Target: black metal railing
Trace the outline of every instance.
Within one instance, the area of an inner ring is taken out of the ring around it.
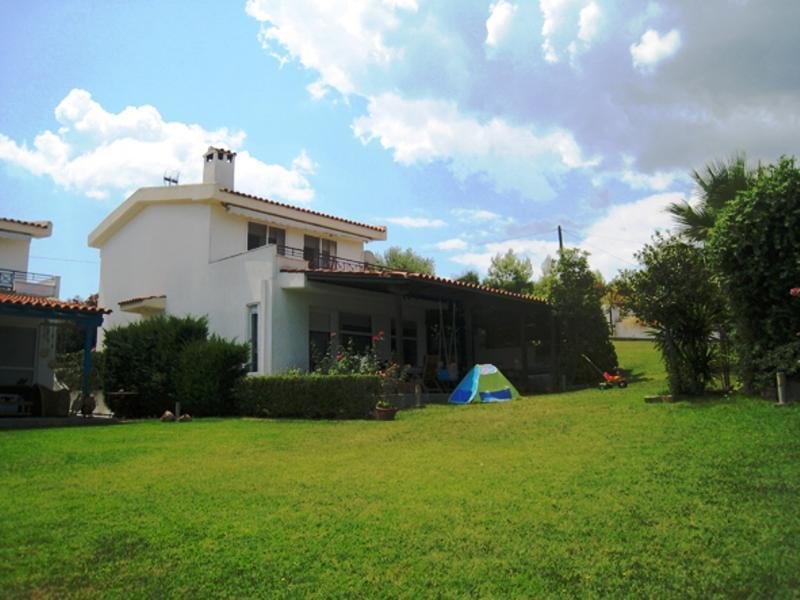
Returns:
[[[310,269],[325,269],[341,271],[368,271],[383,270],[384,267],[370,263],[341,257],[309,248],[301,249],[283,245],[277,245],[277,254],[306,261]]]
[[[10,292],[17,291],[17,287],[21,284],[38,284],[57,288],[59,278],[53,275],[25,272],[16,270],[0,268],[0,291]]]

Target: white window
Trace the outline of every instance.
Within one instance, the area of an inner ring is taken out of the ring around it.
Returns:
[[[258,365],[259,347],[258,342],[259,320],[258,305],[248,305],[248,340],[250,347],[250,361],[249,368],[250,372],[256,372],[258,369]]]

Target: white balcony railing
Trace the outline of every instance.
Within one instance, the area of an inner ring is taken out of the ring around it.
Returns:
[[[33,273],[0,268],[0,292],[8,292],[35,296],[50,297],[58,297],[60,290],[60,277],[54,275]]]

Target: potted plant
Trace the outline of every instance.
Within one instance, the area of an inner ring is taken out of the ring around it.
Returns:
[[[374,412],[376,420],[382,420],[386,421],[390,420],[394,420],[396,414],[398,410],[384,395],[378,400]]]

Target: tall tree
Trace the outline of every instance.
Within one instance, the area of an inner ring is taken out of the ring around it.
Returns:
[[[434,263],[433,259],[424,257],[416,253],[410,248],[404,250],[398,246],[392,246],[385,251],[381,257],[377,257],[380,265],[393,270],[421,273],[429,275],[434,275]]]
[[[517,256],[511,248],[504,254],[499,253],[493,257],[485,279],[483,283],[488,286],[509,291],[527,293],[532,292],[532,282],[533,268],[529,258]]]
[[[610,370],[617,366],[617,357],[609,336],[609,330],[601,305],[603,290],[588,263],[588,254],[575,248],[568,248],[563,250],[541,286],[558,319],[560,334],[560,368],[567,381],[590,382],[596,381],[598,376],[581,356],[586,354],[603,369]]]
[[[696,185],[699,201],[695,206],[686,202],[674,203],[667,208],[681,228],[681,233],[691,241],[704,243],[722,210],[738,193],[747,189],[755,172],[748,168],[744,154],[738,154],[726,161],[715,161],[709,164],[701,171],[694,170],[691,175]]]
[[[477,271],[473,270],[469,270],[460,275],[455,280],[463,283],[476,284],[480,284],[480,277]]]

